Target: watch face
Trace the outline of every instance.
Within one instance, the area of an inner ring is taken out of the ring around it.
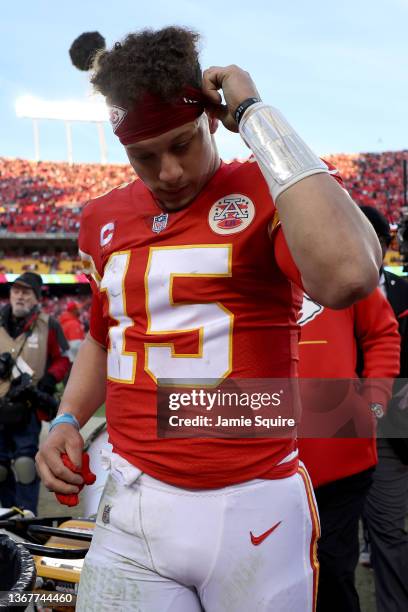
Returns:
[[[378,403],[372,403],[370,406],[371,409],[375,416],[379,419],[383,417],[384,416],[384,412],[382,404]]]

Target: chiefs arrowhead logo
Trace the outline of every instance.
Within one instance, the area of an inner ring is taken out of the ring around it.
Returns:
[[[313,320],[323,312],[324,307],[311,299],[307,294],[304,294],[302,306],[300,312],[300,316],[297,323],[302,326]]]
[[[126,109],[116,106],[110,106],[109,109],[109,120],[113,130],[116,134],[117,129],[123,121],[128,113],[127,113]]]

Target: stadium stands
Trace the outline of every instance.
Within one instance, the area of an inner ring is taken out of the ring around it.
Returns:
[[[29,256],[17,255],[11,251],[5,253],[0,250],[0,274],[7,274],[9,273],[20,274],[25,271],[33,271],[42,274],[75,274],[82,271],[82,265],[78,256],[71,256],[67,253],[59,253],[45,254],[38,252],[32,252]]]
[[[26,160],[0,158],[0,236],[6,232],[19,233],[35,232],[53,234],[78,232],[80,208],[90,198],[99,195],[120,184],[134,179],[134,172],[129,165],[74,164],[54,162],[34,162]],[[408,159],[408,151],[378,153],[342,154],[328,156],[327,160],[337,166],[345,181],[346,186],[357,203],[376,206],[393,222],[398,222],[403,201],[403,176],[402,161]]]
[[[346,186],[354,200],[361,205],[370,205],[376,207],[387,217],[390,222],[395,223],[399,221],[403,204],[403,193],[404,189],[403,180],[403,160],[408,160],[408,151],[400,151],[376,153],[344,154],[326,156],[327,160],[332,162],[339,170],[345,181]]]
[[[128,165],[73,164],[50,162],[34,162],[26,160],[0,158],[0,235],[6,232],[25,233],[29,232],[44,233],[77,233],[79,226],[79,213],[82,206],[89,198],[99,195],[120,184],[134,179],[134,172]]]

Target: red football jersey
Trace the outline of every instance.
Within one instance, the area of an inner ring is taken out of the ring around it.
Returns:
[[[191,205],[177,212],[164,213],[142,181],[137,180],[89,202],[83,212],[79,242],[82,257],[93,277],[94,295],[90,327],[91,336],[108,348],[108,377],[106,406],[109,438],[115,452],[150,475],[171,484],[191,488],[216,488],[256,478],[286,477],[294,468],[294,461],[275,467],[295,450],[295,441],[287,439],[158,439],[156,432],[156,403],[157,379],[287,378],[297,375],[298,345],[297,316],[303,293],[287,276],[295,276],[291,258],[280,255],[280,268],[275,257],[276,244],[287,253],[286,243],[274,239],[281,231],[276,224],[276,211],[266,183],[256,163],[249,160],[222,165]]]

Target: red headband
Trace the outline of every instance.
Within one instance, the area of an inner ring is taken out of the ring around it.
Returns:
[[[204,96],[201,90],[186,85],[179,100],[171,103],[162,101],[159,97],[147,92],[142,99],[136,103],[132,110],[127,110],[118,106],[110,106],[110,121],[115,134],[123,145],[128,145],[143,140],[152,138],[196,119],[204,110]]]

